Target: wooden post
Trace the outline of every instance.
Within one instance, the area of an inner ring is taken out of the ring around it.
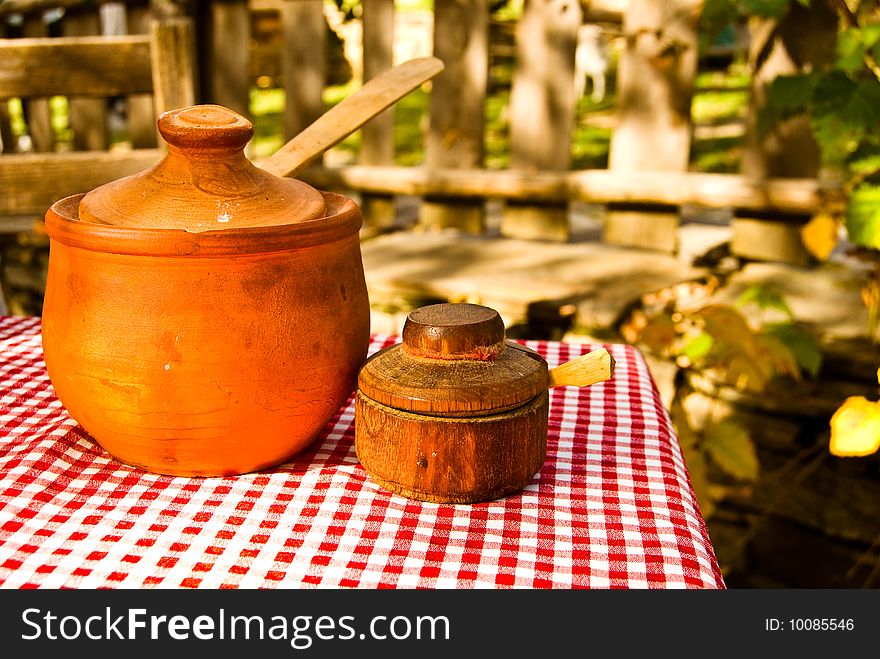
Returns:
[[[526,0],[517,33],[517,66],[512,85],[510,106],[511,118],[511,166],[515,169],[534,171],[560,171],[569,169],[571,161],[571,136],[575,117],[574,76],[577,33],[582,14],[579,3],[572,0]],[[502,235],[520,238],[565,241],[571,237],[567,204],[540,205],[510,202],[505,207],[501,228]]]
[[[103,98],[74,98],[69,98],[69,108],[70,124],[73,130],[74,150],[105,150],[109,145],[108,100]],[[75,36],[98,35],[102,33],[98,9],[96,7],[75,9],[66,13],[63,22],[64,36]]]
[[[157,146],[158,140],[158,134],[153,99],[148,93],[127,96],[128,128],[129,140],[133,148],[149,148]],[[126,8],[126,18],[127,30],[129,34],[149,34],[151,13],[147,6],[132,5]]]
[[[206,67],[205,80],[209,102],[222,105],[239,113],[246,117],[250,116],[250,105],[249,54],[248,43],[250,36],[250,15],[246,0],[212,0],[211,5],[210,53]]]
[[[290,140],[324,113],[323,93],[326,79],[326,36],[327,25],[323,12],[323,0],[284,0],[281,13],[283,30],[282,72],[286,94],[284,121],[284,140]],[[320,159],[314,164],[320,164]]]
[[[428,168],[470,168],[482,166],[484,151],[484,109],[488,72],[488,6],[484,0],[435,0],[433,50],[434,56],[444,62],[445,70],[432,81],[430,100],[430,123],[426,141],[426,164]],[[485,232],[484,200],[480,198],[455,200],[429,197],[423,200],[420,211],[419,223],[425,227],[454,227],[469,233],[480,234]]]
[[[697,26],[701,3],[697,0],[630,0],[624,19],[625,48],[618,69],[617,125],[612,136],[608,168],[619,171],[659,170],[668,171],[687,171],[692,134],[691,103],[698,60]],[[647,214],[635,209],[609,204],[604,236],[606,242],[673,252],[678,249],[679,210],[671,207],[668,212]]]
[[[8,99],[0,99],[0,153],[12,153],[18,151],[18,146],[11,127],[11,117],[8,104]],[[4,20],[0,22],[0,37],[7,38],[12,35],[7,34],[7,22]],[[2,304],[2,295],[0,295],[0,304]]]
[[[759,134],[757,123],[759,114],[766,101],[768,85],[779,75],[822,69],[832,63],[835,55],[837,17],[827,3],[818,2],[806,8],[794,2],[781,20],[753,19],[749,26],[750,36],[749,60],[753,72],[749,107],[741,166],[742,175],[761,179],[772,177],[817,177],[821,156],[806,116],[793,117],[771,128],[766,135]],[[801,239],[800,230],[809,216],[782,218],[768,214],[751,213],[738,213],[732,221],[733,235],[731,251],[741,257],[780,262],[804,266],[811,261]]]
[[[151,21],[150,32],[155,44],[162,46],[152,49],[151,61],[152,67],[154,102],[156,116],[167,110],[188,106],[195,103],[194,56],[194,39],[191,20],[187,18],[169,18]]]
[[[362,18],[363,82],[367,81],[393,66],[394,0],[364,0]],[[360,162],[365,165],[392,165],[394,156],[394,111],[392,107],[363,125]],[[390,195],[374,195],[366,194],[360,199],[366,225],[375,228],[384,228],[394,226],[396,219],[395,198]]]
[[[38,152],[49,152],[54,150],[55,142],[55,136],[51,124],[51,116],[48,98],[21,99],[26,118],[28,133],[32,142],[33,149]],[[48,37],[48,29],[41,15],[25,18],[23,33],[24,37]]]

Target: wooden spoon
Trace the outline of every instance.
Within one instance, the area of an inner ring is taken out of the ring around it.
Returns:
[[[599,348],[581,356],[559,365],[549,370],[547,389],[561,386],[571,386],[584,387],[608,380],[613,376],[615,361],[606,348]],[[507,347],[525,352],[536,359],[541,359],[536,351],[514,341],[508,340],[504,342]]]
[[[444,62],[432,56],[410,60],[393,68],[373,78],[356,91],[330,109],[259,165],[264,170],[281,177],[293,177],[324,152],[344,139],[368,121],[444,70]]]
[[[601,348],[559,365],[549,370],[549,379],[548,388],[568,385],[582,387],[587,386],[610,379],[613,374],[615,361],[605,348]]]

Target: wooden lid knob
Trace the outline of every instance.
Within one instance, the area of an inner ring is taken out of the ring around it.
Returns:
[[[401,410],[435,416],[463,417],[488,415],[512,409],[530,401],[547,388],[548,370],[546,361],[536,352],[505,342],[504,322],[495,310],[480,305],[445,303],[422,307],[411,312],[404,323],[402,342],[378,352],[368,359],[359,373],[358,386],[361,393],[376,402]]]
[[[481,305],[458,303],[444,303],[421,307],[411,312],[404,324],[402,335],[403,350],[412,355],[425,358],[453,360],[462,359],[489,361],[496,359],[504,348],[505,330],[504,323],[497,311]]]
[[[157,123],[160,134],[167,143],[178,148],[221,149],[243,150],[254,134],[254,128],[249,120],[229,109],[218,105],[198,105],[167,111],[160,115]]]

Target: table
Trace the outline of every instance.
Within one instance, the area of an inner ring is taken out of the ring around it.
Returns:
[[[615,376],[610,381],[585,388],[562,387],[551,390],[547,459],[536,479],[522,491],[498,501],[467,505],[421,503],[387,492],[373,484],[357,460],[353,445],[354,410],[350,398],[311,447],[287,464],[265,471],[233,477],[189,478],[148,474],[113,460],[70,418],[54,395],[42,358],[39,318],[0,316],[0,587],[58,589],[382,588],[419,589],[725,588],[724,582],[672,427],[642,355],[630,345],[606,345],[616,360]],[[598,346],[529,340],[525,344],[544,355],[551,367]],[[398,341],[396,336],[372,335],[370,353]]]

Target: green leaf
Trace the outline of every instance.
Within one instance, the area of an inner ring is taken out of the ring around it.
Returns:
[[[725,420],[708,427],[704,434],[704,449],[715,464],[727,474],[737,479],[752,481],[757,479],[759,471],[759,463],[754,444],[746,430],[741,426],[733,422]]]
[[[822,74],[814,72],[804,74],[780,75],[773,79],[767,89],[766,102],[759,112],[757,123],[757,131],[762,135],[767,133],[775,124],[792,116],[806,112],[810,109],[818,86],[822,80]]]
[[[779,18],[784,14],[789,5],[789,0],[740,0],[741,12],[746,16],[751,15],[769,18]]]
[[[868,184],[863,184],[854,189],[850,197],[846,217],[846,227],[850,240],[857,245],[876,249],[880,249],[880,187]]]
[[[763,329],[763,335],[772,336],[784,344],[791,352],[800,368],[813,377],[817,376],[822,365],[823,355],[817,339],[809,332],[803,328],[793,323],[774,323],[766,325]]]
[[[880,25],[872,24],[856,28],[847,28],[839,32],[837,42],[837,67],[849,73],[855,73],[865,69],[865,55],[880,41]]]
[[[790,317],[793,315],[791,310],[781,293],[773,288],[762,284],[754,284],[747,287],[737,299],[735,304],[739,307],[744,307],[754,303],[761,310],[777,310],[782,312]]]
[[[857,152],[849,162],[849,169],[855,173],[865,176],[869,176],[880,170],[880,153],[859,153]]]
[[[707,356],[713,347],[714,341],[711,335],[704,331],[683,346],[680,352],[683,356],[687,357],[691,362],[695,362]]]
[[[773,79],[768,91],[768,99],[779,110],[787,114],[791,114],[803,111],[809,107],[821,78],[820,74],[812,72],[803,74],[781,75]]]

